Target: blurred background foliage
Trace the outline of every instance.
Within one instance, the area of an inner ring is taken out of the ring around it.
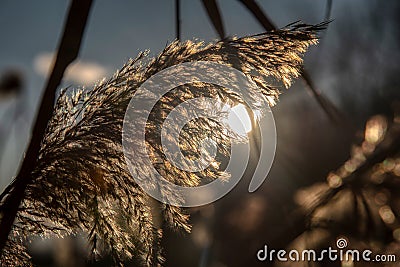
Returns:
[[[394,0],[344,1],[283,0],[279,1],[256,1],[261,10],[277,28],[298,20],[308,23],[318,23],[328,18],[334,19],[322,34],[320,45],[313,47],[306,57],[305,66],[313,84],[341,113],[340,123],[334,123],[304,87],[304,82],[300,79],[280,98],[280,102],[273,110],[277,126],[278,142],[275,162],[267,180],[259,190],[251,194],[247,193],[248,179],[243,179],[233,191],[217,202],[204,207],[189,209],[192,234],[178,233],[165,229],[162,244],[167,266],[279,266],[283,263],[259,263],[255,254],[265,244],[276,249],[289,247],[322,249],[333,244],[340,235],[346,237],[352,247],[367,248],[380,253],[395,253],[399,251],[400,225],[398,219],[400,204],[398,197],[400,168],[399,149],[399,52],[400,35],[399,24],[400,2]],[[16,172],[24,151],[43,86],[52,60],[69,1],[45,1],[37,2],[1,1],[0,6],[0,113],[0,147],[1,151],[0,184],[3,189]],[[115,71],[129,57],[135,56],[138,51],[150,48],[155,55],[176,37],[176,1],[123,1],[119,2],[95,1],[89,20],[79,58],[64,76],[63,87],[84,84],[89,87],[97,80]],[[180,1],[180,40],[195,39],[208,41],[218,39],[222,35],[246,35],[266,31],[265,25],[259,24],[257,18],[243,3],[252,1],[220,1],[216,3],[222,19],[218,20],[212,1]],[[32,240],[31,253],[37,266],[90,266],[85,260],[84,242],[79,238],[60,240]],[[365,263],[323,262],[320,266],[365,266]],[[111,263],[106,257],[98,265],[107,266]],[[217,21],[223,21],[223,31]],[[309,263],[297,263],[304,267]]]

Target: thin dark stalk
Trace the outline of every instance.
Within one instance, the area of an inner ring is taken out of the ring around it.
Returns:
[[[323,96],[321,93],[314,85],[309,74],[303,69],[302,73],[302,77],[306,85],[306,87],[311,94],[316,100],[320,106],[331,120],[337,124],[344,122],[344,117],[341,112],[337,109],[335,105]],[[253,0],[239,0],[254,16],[258,21],[262,25],[266,31],[272,31],[277,30],[277,28],[270,18],[265,14],[257,3]]]
[[[224,25],[222,21],[222,17],[220,13],[218,3],[214,0],[203,0],[202,2],[213,25],[220,38],[224,39],[226,36]],[[260,156],[260,143],[261,135],[259,127],[257,121],[256,121],[253,113],[248,106],[246,109],[251,120],[252,131],[250,135],[250,139],[249,140],[252,153],[253,160],[258,163]]]
[[[239,0],[255,17],[264,28],[267,32],[268,31],[276,30],[277,28],[271,20],[266,15],[261,9],[258,5],[254,0]]]
[[[250,157],[254,162],[258,163],[260,158],[261,152],[261,130],[259,125],[252,110],[248,107],[246,107],[246,109],[250,118],[252,130],[250,134],[249,143],[250,141],[250,149],[251,153]],[[251,174],[251,176],[254,174],[255,168],[258,165],[255,165]]]
[[[31,181],[31,174],[36,164],[40,149],[42,140],[45,133],[48,122],[51,118],[53,113],[53,108],[57,89],[63,77],[65,71],[69,64],[77,58],[90,9],[93,0],[73,0],[70,7],[64,29],[63,35],[59,47],[56,60],[51,74],[48,80],[33,129],[32,133],[32,137],[25,156],[14,184],[15,186],[6,199],[3,206],[2,217],[0,224],[0,256],[6,244],[20,204],[24,196],[26,187]]]
[[[329,21],[331,18],[332,3],[333,1],[331,0],[327,0],[326,4],[325,17],[325,21]]]
[[[223,39],[226,37],[225,31],[223,23],[221,14],[217,3],[216,0],[202,0],[203,5],[205,8],[210,19],[213,24],[214,28],[217,32],[220,38]]]
[[[176,19],[175,23],[176,27],[176,39],[179,40],[181,39],[181,26],[180,9],[180,0],[175,0],[175,15]]]
[[[323,96],[321,92],[317,89],[312,80],[308,72],[304,69],[303,68],[301,75],[306,87],[311,94],[316,100],[319,105],[325,112],[329,119],[337,124],[343,123],[346,122],[343,115],[332,102]]]

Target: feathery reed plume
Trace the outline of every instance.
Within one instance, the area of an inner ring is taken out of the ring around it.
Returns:
[[[151,76],[166,68],[185,62],[198,61],[213,61],[239,69],[257,84],[271,105],[275,104],[279,90],[265,79],[270,76],[289,86],[292,78],[298,76],[301,68],[302,56],[308,46],[317,42],[317,31],[324,28],[324,24],[312,26],[297,24],[289,28],[247,37],[226,39],[215,44],[206,45],[189,41],[182,43],[176,41],[166,47],[159,56],[149,60],[143,52],[122,67],[111,79],[105,80],[89,91],[83,89],[63,90],[56,103],[53,116],[48,126],[31,183],[27,187],[24,198],[1,260],[2,265],[29,265],[29,257],[23,246],[24,239],[31,235],[50,236],[63,236],[83,231],[87,233],[93,255],[103,252],[111,254],[117,265],[122,265],[124,260],[139,256],[145,265],[162,264],[162,257],[157,246],[162,233],[156,226],[155,217],[149,197],[136,183],[127,168],[122,149],[121,134],[125,111],[137,88]],[[171,166],[163,155],[159,137],[160,126],[170,111],[178,104],[186,99],[198,96],[209,96],[221,99],[226,102],[240,102],[237,96],[227,89],[208,84],[195,83],[177,88],[161,98],[148,119],[146,133],[146,141],[153,163],[162,175],[177,184],[188,186],[197,186],[203,178],[212,179],[219,177],[222,172],[217,163],[200,173],[188,173]],[[204,130],[219,126],[209,120],[205,119],[186,126],[182,133],[183,153],[188,156],[197,156],[193,152],[204,135]],[[189,231],[188,218],[179,207],[162,204],[160,209],[162,219],[168,226]],[[1,218],[7,215],[2,207],[13,190],[13,182],[1,196],[0,205]],[[224,141],[224,134],[217,135],[222,141],[218,148],[221,154],[227,155],[229,143]],[[138,171],[137,176],[146,176],[146,169]],[[202,131],[196,130],[200,123]]]

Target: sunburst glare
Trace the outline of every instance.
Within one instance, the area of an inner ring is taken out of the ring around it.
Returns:
[[[234,131],[238,134],[243,135],[249,133],[252,129],[251,121],[248,113],[245,106],[243,104],[239,104],[234,107],[231,110],[228,116],[228,123],[232,129]]]

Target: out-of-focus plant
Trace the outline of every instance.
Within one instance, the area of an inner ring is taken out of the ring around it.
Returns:
[[[17,95],[21,92],[23,85],[23,81],[22,76],[20,72],[16,70],[9,70],[7,71],[1,75],[0,80],[0,100],[3,98],[13,95]]]
[[[161,237],[160,220],[172,227],[189,231],[188,218],[180,208],[168,205],[156,205],[136,183],[128,171],[122,150],[121,133],[125,111],[130,100],[139,86],[153,75],[164,69],[184,62],[199,61],[213,61],[239,69],[258,85],[273,106],[278,98],[279,89],[267,81],[267,77],[275,78],[288,87],[292,78],[300,75],[302,56],[308,46],[317,42],[316,32],[322,28],[324,24],[313,26],[296,24],[288,28],[258,35],[240,38],[228,38],[215,44],[208,45],[190,42],[175,42],[166,47],[158,57],[149,60],[143,52],[135,59],[130,61],[109,80],[105,80],[89,91],[81,89],[63,91],[57,101],[53,116],[48,125],[31,181],[27,186],[23,200],[1,259],[2,265],[29,265],[29,257],[23,244],[26,238],[32,235],[49,236],[65,236],[83,231],[87,233],[93,257],[105,252],[109,253],[118,265],[134,257],[142,259],[145,266],[163,263],[158,243]],[[164,177],[178,184],[189,186],[197,186],[203,178],[214,179],[220,171],[218,163],[201,173],[187,173],[171,166],[165,158],[160,145],[159,132],[161,123],[176,105],[192,97],[207,96],[218,98],[226,102],[237,102],[241,100],[228,89],[199,83],[181,86],[163,97],[150,115],[146,131],[146,142],[151,152],[153,162]],[[184,139],[183,154],[190,154],[202,138],[202,131],[196,131],[196,127],[218,131],[221,126],[205,119],[186,126],[182,135]],[[0,195],[0,211],[2,220],[7,215],[3,207],[15,188],[16,180]],[[227,155],[229,143],[223,141],[224,135],[219,134],[222,139],[220,153]],[[136,175],[147,176],[145,170]]]
[[[306,249],[321,249],[330,246],[335,248],[336,239],[342,237],[348,239],[348,249],[370,249],[375,254],[395,254],[399,259],[400,224],[400,114],[396,114],[391,121],[385,116],[377,115],[370,118],[366,124],[362,143],[352,147],[351,156],[340,168],[328,174],[325,182],[315,184],[307,188],[299,190],[295,196],[295,200],[306,214],[308,229],[292,242],[291,247],[299,250]],[[291,262],[291,266],[303,266],[309,263],[295,263]],[[385,262],[386,266],[398,265],[392,262]],[[278,267],[286,263],[277,263]]]

